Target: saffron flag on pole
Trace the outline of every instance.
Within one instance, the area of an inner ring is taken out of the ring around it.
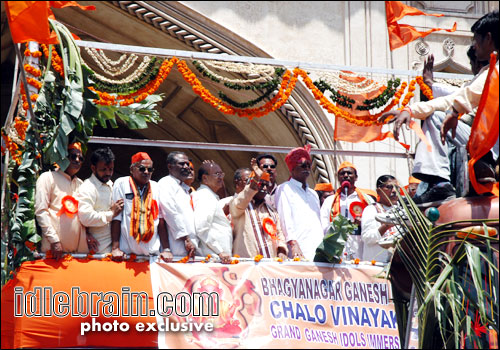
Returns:
[[[405,24],[399,24],[398,21],[406,16],[421,16],[419,15],[441,17],[445,15],[441,14],[427,14],[413,7],[406,5],[399,1],[385,1],[387,25],[388,27],[389,41],[390,51],[403,46],[421,37],[423,38],[433,32],[443,30],[450,32],[455,32],[457,25],[455,21],[452,29],[435,28],[422,32],[416,30],[413,26]]]
[[[32,41],[47,44],[54,44],[58,43],[57,37],[55,33],[50,31],[48,18],[55,18],[50,8],[63,8],[69,6],[77,6],[84,10],[95,10],[95,6],[81,6],[75,1],[5,1],[5,6],[10,29],[12,38],[14,43],[22,43]]]
[[[482,184],[477,182],[474,169],[474,165],[477,161],[491,150],[497,141],[499,136],[499,73],[497,63],[497,55],[491,54],[488,76],[485,83],[475,118],[471,130],[471,134],[467,146],[470,156],[468,164],[470,180],[475,191],[479,194],[488,193],[492,193],[499,196],[499,182],[494,183]]]

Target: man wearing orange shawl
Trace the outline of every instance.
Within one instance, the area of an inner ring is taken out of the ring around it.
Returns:
[[[341,187],[337,190],[333,196],[326,198],[321,208],[321,221],[324,232],[327,232],[334,218],[340,214],[349,219],[359,226],[354,234],[349,236],[346,245],[346,253],[348,251],[349,259],[362,258],[363,251],[361,237],[361,217],[353,217],[350,209],[350,205],[355,202],[360,202],[365,206],[374,202],[370,196],[363,192],[354,185],[358,177],[356,167],[352,163],[345,161],[339,166],[338,175],[338,180]]]
[[[83,181],[76,176],[81,168],[84,159],[82,153],[81,143],[71,143],[68,147],[68,154],[69,164],[64,171],[59,167],[52,171],[48,171],[40,175],[36,183],[35,206],[35,213],[37,222],[41,229],[42,233],[42,243],[41,248],[42,252],[51,251],[54,258],[58,259],[62,257],[63,253],[88,253],[88,249],[85,231],[76,214],[77,209],[77,203],[74,197]]]
[[[111,224],[112,246],[112,255],[114,259],[121,259],[125,254],[146,255],[160,255],[163,260],[171,262],[172,256],[168,249],[168,238],[165,231],[158,232],[159,213],[158,204],[159,190],[157,182],[150,179],[154,170],[153,162],[148,154],[144,152],[138,152],[131,157],[130,176],[118,178],[115,183],[113,189],[112,201],[114,202],[120,199],[124,200],[123,211],[114,217]],[[160,244],[167,250],[160,253]]]

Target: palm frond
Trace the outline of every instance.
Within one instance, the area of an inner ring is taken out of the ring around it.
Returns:
[[[492,243],[498,245],[498,234],[492,238],[488,233],[488,226],[498,226],[499,219],[477,220],[463,220],[451,222],[436,226],[424,215],[403,189],[405,198],[398,194],[400,204],[406,215],[406,219],[401,213],[395,212],[398,223],[397,227],[403,237],[396,245],[396,251],[409,274],[414,285],[415,293],[419,307],[418,313],[419,325],[419,347],[424,348],[444,347],[449,348],[470,347],[488,347],[487,325],[498,332],[498,317],[499,313],[498,298],[498,249],[492,247]],[[471,231],[456,229],[471,224],[482,225],[484,234],[471,235]],[[446,248],[451,243],[455,243],[455,248],[447,253]],[[435,332],[440,332],[441,340],[436,343]],[[458,236],[457,231],[463,234]]]

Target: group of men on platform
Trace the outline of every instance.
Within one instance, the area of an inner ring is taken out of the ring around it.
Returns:
[[[268,258],[305,258],[312,261],[316,250],[336,215],[343,215],[358,225],[358,230],[349,237],[344,254],[351,258],[367,260],[387,261],[389,253],[377,244],[381,238],[394,233],[394,224],[389,220],[378,220],[381,214],[388,212],[397,202],[398,183],[392,175],[383,175],[377,179],[377,190],[373,197],[355,186],[358,175],[355,165],[343,162],[338,169],[339,190],[320,186],[318,193],[306,185],[312,166],[309,146],[294,149],[284,159],[290,172],[290,179],[278,186],[276,182],[277,159],[268,153],[251,160],[251,167],[238,169],[233,176],[236,192],[233,196],[221,198],[225,175],[220,166],[212,161],[204,161],[198,172],[199,189],[195,190],[190,186],[194,180],[194,166],[185,153],[172,151],[167,158],[168,175],[157,182],[152,180],[153,161],[146,152],[138,152],[131,157],[130,176],[118,178],[113,185],[111,178],[114,166],[114,156],[109,148],[97,149],[91,156],[92,176],[83,182],[75,176],[82,166],[83,157],[81,146],[74,142],[68,149],[70,164],[66,169],[46,172],[39,177],[36,187],[36,218],[42,232],[41,251],[51,250],[56,260],[66,252],[80,252],[111,253],[114,259],[120,259],[124,254],[159,255],[164,261],[172,261],[173,256],[217,255],[222,263],[230,263],[232,255],[251,258],[258,255]],[[447,141],[463,146],[470,135],[470,122],[463,118],[458,120],[458,112],[471,113],[473,118],[488,72],[484,66],[469,84],[446,96],[408,106],[401,111],[386,113],[380,119],[394,118],[396,139],[402,123],[406,123],[413,117],[424,120],[423,129],[434,150],[429,153],[423,143],[418,146],[413,176],[423,181],[418,191],[410,189],[417,203],[445,199],[454,195],[454,189],[450,182],[450,168],[447,156]],[[473,49],[478,60],[486,60],[491,52],[498,51],[498,11],[494,11],[480,18],[471,28],[474,35]],[[491,153],[494,162],[498,162],[498,140]],[[353,203],[360,203],[363,213],[351,210]]]
[[[239,168],[234,175],[235,195],[224,198],[219,196],[224,186],[224,173],[218,164],[212,161],[204,161],[198,171],[199,189],[190,187],[194,180],[194,166],[184,152],[171,152],[167,157],[168,174],[157,182],[152,180],[153,161],[146,152],[138,152],[131,157],[130,176],[120,177],[113,184],[114,155],[110,148],[101,148],[94,151],[90,158],[92,175],[83,182],[76,176],[82,165],[83,155],[80,143],[72,143],[68,149],[70,164],[66,170],[57,169],[43,173],[37,181],[36,196],[36,217],[42,232],[42,252],[50,251],[57,260],[65,253],[111,253],[114,259],[121,259],[125,254],[158,255],[165,261],[172,261],[174,256],[218,256],[222,263],[230,263],[233,255],[250,258],[260,255],[266,258],[305,258],[312,261],[316,250],[334,217],[341,213],[360,225],[360,217],[354,217],[347,209],[351,201],[362,201],[365,205],[375,201],[353,185],[358,177],[353,163],[345,162],[339,167],[338,180],[350,182],[345,191],[340,189],[327,198],[321,207],[318,194],[306,184],[312,167],[310,147],[295,148],[284,158],[291,175],[289,180],[278,186],[276,182],[277,159],[272,154],[263,154],[251,160],[250,168]],[[356,247],[361,244],[354,238],[350,245]],[[353,257],[362,257],[360,250]]]

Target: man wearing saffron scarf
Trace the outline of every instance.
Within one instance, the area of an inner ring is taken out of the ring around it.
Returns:
[[[326,198],[321,208],[321,221],[324,232],[327,232],[334,218],[340,214],[349,219],[354,223],[358,225],[358,229],[353,234],[349,236],[346,245],[346,252],[351,255],[348,259],[362,258],[361,223],[360,217],[353,217],[350,208],[351,204],[355,202],[361,202],[365,206],[373,202],[373,199],[355,186],[358,177],[356,167],[351,163],[345,160],[339,167],[338,174],[338,180],[341,187],[337,190],[333,196]]]
[[[76,203],[74,197],[82,183],[82,180],[75,176],[81,168],[83,161],[81,143],[71,143],[68,147],[68,154],[69,164],[64,171],[59,168],[41,174],[36,183],[35,206],[35,215],[42,232],[42,244],[41,248],[42,252],[51,251],[54,258],[58,260],[62,257],[63,253],[88,253],[88,249],[85,231],[78,218]]]
[[[313,260],[317,247],[321,243],[324,236],[320,219],[320,208],[319,199],[317,193],[307,185],[307,179],[310,175],[312,162],[310,155],[310,145],[306,145],[304,148],[295,148],[286,156],[285,161],[290,171],[291,175],[290,180],[278,186],[276,197],[276,204],[281,223],[290,251],[290,258],[303,257],[311,261]]]
[[[287,254],[287,246],[285,241],[285,237],[282,231],[277,211],[265,200],[271,189],[270,173],[262,171],[258,165],[257,161],[254,157],[251,161],[254,176],[248,179],[248,174],[242,175],[249,180],[243,189],[237,189],[237,194],[229,201],[229,206],[234,229],[233,253],[245,258],[253,258],[258,255],[260,255],[265,258],[280,258],[285,261]],[[247,169],[242,169],[242,173],[245,173]]]
[[[111,224],[112,248],[112,255],[114,259],[121,259],[125,254],[146,255],[159,255],[163,260],[168,261],[172,259],[171,254],[167,251],[160,253],[160,244],[168,250],[168,240],[164,232],[158,232],[158,216],[159,212],[158,205],[159,190],[157,182],[150,179],[154,170],[153,162],[148,154],[144,152],[138,152],[131,157],[130,176],[118,178],[115,182],[113,190],[112,201],[123,199],[124,203],[123,211],[114,217]]]

